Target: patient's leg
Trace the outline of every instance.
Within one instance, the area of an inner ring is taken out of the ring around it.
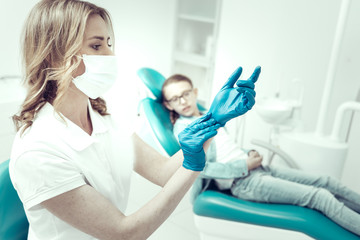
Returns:
[[[339,196],[335,195],[335,196],[339,201],[344,203],[346,206],[355,211],[359,214],[360,214],[360,208],[359,204],[355,203],[352,201],[346,200],[348,199],[341,197],[343,196]]]
[[[360,194],[353,191],[349,188],[345,186],[339,181],[335,179],[328,176],[320,176],[306,172],[307,171],[293,169],[289,168],[268,166],[264,169],[270,172],[272,176],[283,179],[303,184],[309,185],[326,189],[333,193],[338,200],[342,202],[348,207],[357,212],[360,213]]]
[[[231,189],[233,195],[243,199],[264,202],[291,204],[317,209],[335,222],[360,236],[360,215],[347,207],[336,199],[332,193],[325,189],[289,181],[274,177],[268,174],[264,174],[256,170],[254,174],[253,172],[244,180],[237,180]]]

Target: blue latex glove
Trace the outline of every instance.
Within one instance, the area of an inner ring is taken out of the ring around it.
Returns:
[[[211,118],[211,113],[207,113],[209,114],[204,115],[191,123],[178,135],[180,145],[184,156],[183,167],[190,170],[197,171],[202,171],[205,165],[205,153],[203,148],[203,144],[209,139],[215,136],[217,133],[216,129],[217,129],[221,126],[214,120],[216,119]]]
[[[254,71],[250,78],[246,80],[238,80],[242,72],[242,67],[237,68],[217,94],[214,99],[212,103],[209,111],[214,119],[223,126],[231,119],[239,116],[244,114],[254,106],[255,102],[255,96],[256,94],[254,90],[255,86],[255,83],[257,80],[261,71],[261,67],[257,66]],[[234,87],[235,81],[237,86],[238,87]]]

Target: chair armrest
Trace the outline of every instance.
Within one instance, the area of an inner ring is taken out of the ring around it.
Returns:
[[[277,155],[283,159],[289,166],[296,169],[300,169],[299,165],[294,161],[292,157],[280,149],[264,141],[256,139],[254,139],[250,142],[253,144],[264,148],[267,149],[273,153]]]

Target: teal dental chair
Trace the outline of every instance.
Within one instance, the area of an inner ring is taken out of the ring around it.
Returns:
[[[271,239],[265,234],[270,231],[277,231],[278,239],[308,239],[331,240],[360,240],[360,237],[346,230],[329,219],[317,210],[292,205],[278,204],[260,203],[242,200],[232,196],[227,192],[222,192],[216,189],[211,189],[205,191],[198,196],[193,205],[193,209],[196,224],[202,239]],[[156,99],[146,98],[140,102],[140,106],[150,125],[157,140],[170,157],[180,149],[179,145],[172,132],[173,125],[170,123],[169,112],[162,104],[160,99],[162,82],[166,79],[161,74],[152,69],[142,68],[137,72],[141,79],[146,76],[146,84],[156,97]],[[246,232],[254,226],[254,230],[246,238]],[[266,230],[262,235],[258,230],[262,228]],[[256,238],[256,233],[260,238]],[[148,71],[145,75],[144,71]]]
[[[29,225],[25,214],[23,206],[11,182],[9,174],[9,160],[8,160],[0,164],[0,240],[27,240],[28,229]]]
[[[162,94],[161,93],[162,86],[165,80],[166,80],[164,76],[162,74],[155,70],[150,68],[142,68],[137,71],[138,75],[142,81],[151,92],[154,95],[155,99],[159,99],[161,101]]]

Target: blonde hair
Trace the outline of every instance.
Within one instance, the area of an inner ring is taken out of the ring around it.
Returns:
[[[191,80],[187,77],[183,75],[179,74],[174,74],[165,80],[162,86],[162,91],[161,89],[163,103],[168,100],[165,99],[165,90],[166,86],[170,85],[170,84],[184,81],[189,83],[192,88],[193,88],[193,84]],[[174,110],[170,110],[170,119],[172,124],[175,124],[176,120],[179,118],[179,114],[175,111]]]
[[[114,43],[114,36],[111,19],[109,13],[104,9],[93,4],[77,0],[42,0],[34,6],[30,13],[24,26],[22,44],[23,62],[25,74],[24,82],[27,88],[27,95],[22,105],[19,115],[14,115],[13,120],[17,130],[24,126],[22,132],[32,125],[36,113],[48,102],[52,104],[56,112],[73,78],[72,74],[77,69],[81,62],[81,57],[79,53],[82,46],[87,21],[90,15],[97,14],[103,18],[108,27],[111,37]],[[92,107],[102,115],[108,115],[105,101],[100,98],[90,100]]]

